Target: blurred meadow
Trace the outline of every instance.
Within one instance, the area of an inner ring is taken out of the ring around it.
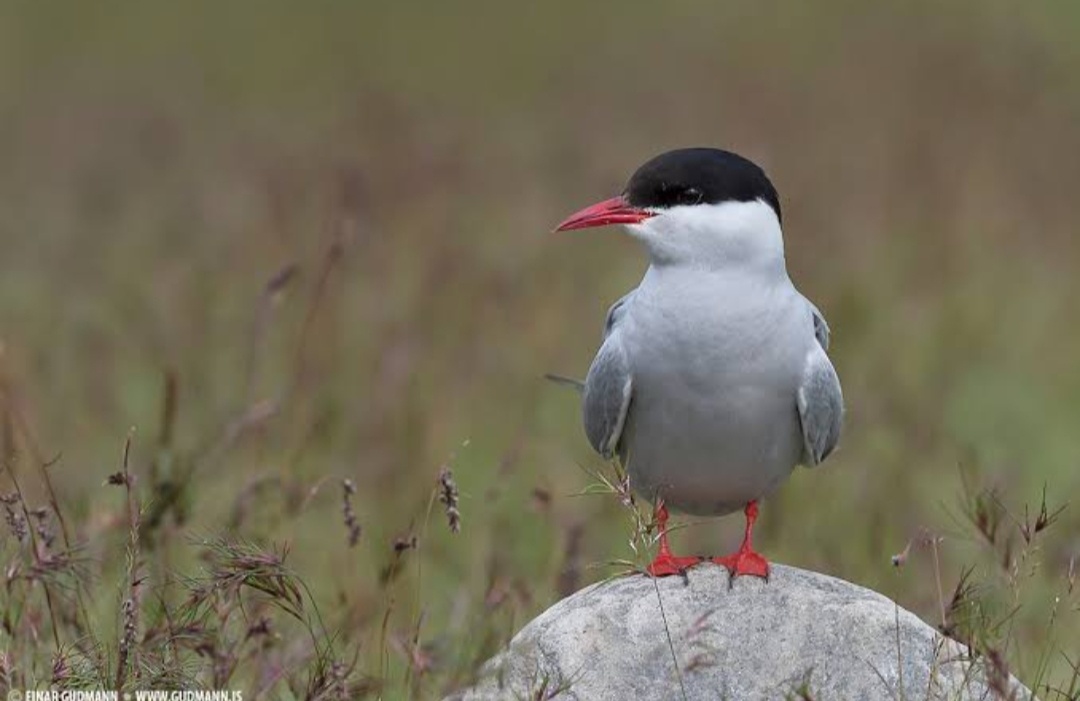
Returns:
[[[822,470],[800,470],[762,509],[760,544],[770,558],[873,587],[992,656],[1048,698],[1078,698],[1080,505],[1065,506],[1080,491],[1080,245],[1075,204],[1080,183],[1080,4],[1062,1],[734,3],[530,3],[147,3],[107,0],[93,3],[6,3],[0,10],[0,480],[5,502],[0,687],[192,685],[246,690],[250,698],[435,698],[468,682],[478,663],[557,598],[626,568],[609,563],[633,558],[631,520],[615,495],[581,495],[605,467],[584,441],[575,392],[543,380],[546,372],[582,377],[596,348],[606,308],[641,277],[644,253],[616,230],[551,234],[554,224],[583,205],[617,193],[637,164],[666,149],[697,144],[730,148],[763,164],[781,192],[790,275],[828,317],[849,411],[841,448]],[[691,522],[674,536],[681,551],[721,553],[738,543],[740,518]],[[459,492],[460,533],[450,532],[437,478],[446,465]],[[120,458],[130,435],[128,477]],[[342,480],[356,484],[346,507]],[[352,548],[347,516],[360,530]]]

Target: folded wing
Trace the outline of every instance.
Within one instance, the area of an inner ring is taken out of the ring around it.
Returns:
[[[627,415],[631,404],[633,385],[629,364],[619,333],[619,326],[625,311],[625,305],[632,299],[633,291],[615,303],[608,312],[604,328],[604,341],[592,363],[585,382],[583,397],[583,419],[586,436],[595,450],[606,458],[612,457],[618,450]]]
[[[831,362],[820,345],[814,345],[807,356],[801,383],[797,392],[797,404],[801,423],[804,445],[803,464],[811,468],[824,461],[835,448],[839,441],[843,416],[843,399],[839,379]]]

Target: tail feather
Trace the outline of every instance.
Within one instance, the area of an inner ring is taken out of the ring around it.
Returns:
[[[584,391],[585,384],[582,381],[572,378],[551,373],[546,373],[544,376],[545,379],[559,385],[570,387],[580,392]]]

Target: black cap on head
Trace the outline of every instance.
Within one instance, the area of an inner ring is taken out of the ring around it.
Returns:
[[[748,202],[760,199],[772,207],[779,220],[781,216],[778,193],[762,169],[751,161],[731,152],[709,148],[688,148],[670,151],[653,158],[640,167],[629,180],[625,193],[627,200],[632,206],[644,208],[663,208],[704,203],[713,204],[729,201]]]

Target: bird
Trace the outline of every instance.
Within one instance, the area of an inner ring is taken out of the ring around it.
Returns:
[[[600,345],[582,386],[582,416],[586,437],[600,456],[621,461],[634,492],[652,504],[658,552],[645,571],[655,577],[679,574],[708,559],[728,569],[731,582],[743,574],[769,579],[769,563],[751,544],[760,501],[772,494],[799,465],[818,466],[832,454],[840,438],[845,407],[839,377],[827,353],[831,330],[819,309],[796,289],[786,269],[780,200],[776,188],[759,165],[728,150],[698,147],[667,151],[638,167],[621,194],[578,211],[559,224],[555,231],[570,231],[617,224],[645,247],[649,264],[639,284],[609,307]],[[668,541],[669,509],[697,516],[723,516],[741,508],[746,519],[742,545],[731,555],[710,558],[673,555]]]

